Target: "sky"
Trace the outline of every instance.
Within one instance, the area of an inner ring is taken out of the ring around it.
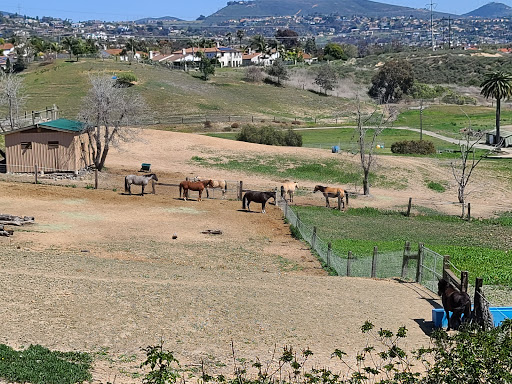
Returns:
[[[226,6],[227,0],[161,0],[148,2],[131,0],[90,0],[86,1],[52,0],[1,0],[0,5],[0,11],[25,14],[31,16],[51,16],[78,21],[95,19],[109,21],[132,20],[148,17],[172,16],[187,20],[194,20],[202,14],[207,16]],[[492,0],[432,0],[435,11],[460,14],[469,12],[492,1]],[[380,2],[417,8],[430,8],[430,0],[385,0]],[[493,0],[511,6],[512,0]]]

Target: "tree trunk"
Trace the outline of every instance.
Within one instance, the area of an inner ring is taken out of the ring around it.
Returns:
[[[369,169],[364,169],[363,189],[363,191],[364,195],[368,195],[370,194],[369,175]]]
[[[500,147],[501,147],[500,125],[501,102],[501,99],[497,98],[496,107],[496,145]]]

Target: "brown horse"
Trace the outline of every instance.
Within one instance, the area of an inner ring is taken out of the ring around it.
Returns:
[[[284,194],[288,194],[289,198],[289,202],[293,202],[293,198],[295,190],[299,187],[297,182],[285,182],[281,184],[280,188],[282,196],[286,199]]]
[[[464,315],[463,321],[468,321],[471,314],[471,300],[469,295],[456,289],[450,282],[444,279],[440,279],[438,283],[438,293],[441,298],[448,322],[447,332],[452,328],[457,329],[461,322],[461,316]],[[449,312],[452,312],[451,319]]]
[[[314,193],[318,191],[322,192],[325,198],[326,202],[326,207],[330,207],[329,200],[329,196],[330,198],[334,198],[340,196],[341,196],[341,201],[343,205],[343,207],[345,207],[345,203],[344,203],[343,199],[345,195],[345,191],[341,188],[316,185],[314,189]]]
[[[211,188],[217,188],[221,189],[222,193],[222,198],[224,198],[227,191],[227,186],[228,188],[227,181],[225,180],[216,180],[212,179],[211,182]],[[197,176],[194,179],[194,181],[200,181],[207,180],[206,178]],[[207,187],[206,191],[207,193],[207,197],[209,197],[209,192]]]
[[[210,180],[196,181],[197,182],[190,181],[186,180],[188,181],[182,181],[179,186],[180,196],[181,199],[182,195],[182,189],[183,191],[183,197],[186,202],[187,199],[189,190],[195,191],[199,191],[199,196],[198,201],[201,201],[202,193],[206,186],[210,185],[211,186],[212,181]]]

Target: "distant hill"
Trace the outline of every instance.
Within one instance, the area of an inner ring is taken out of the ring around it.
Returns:
[[[429,11],[422,9],[416,9],[408,7],[398,6],[367,0],[253,0],[251,1],[229,1],[227,6],[206,18],[205,23],[216,23],[227,20],[237,20],[246,17],[280,16],[321,14],[322,15],[336,14],[342,16],[346,16],[350,17],[355,15],[372,17],[395,16],[431,17]],[[448,14],[436,13],[435,17],[441,17]]]
[[[0,11],[0,15],[11,15],[13,14],[8,12],[2,11]]]
[[[512,17],[512,7],[506,5],[506,4],[494,2],[491,2],[473,11],[463,15],[463,16],[468,17],[480,17],[484,18],[505,17]]]
[[[167,16],[162,16],[164,17],[154,18],[145,18],[137,20],[135,20],[135,23],[144,24],[155,23],[159,21],[165,22],[163,21],[171,22],[178,21],[182,21],[184,20],[175,17]]]

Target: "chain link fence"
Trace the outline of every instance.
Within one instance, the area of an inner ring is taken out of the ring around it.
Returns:
[[[438,280],[443,277],[443,256],[427,248],[420,244],[417,249],[411,249],[410,244],[406,243],[403,251],[391,251],[381,252],[375,247],[373,255],[359,255],[355,256],[348,250],[341,255],[334,252],[330,243],[321,238],[314,227],[306,225],[288,204],[286,200],[278,196],[276,204],[283,210],[285,218],[295,229],[302,238],[311,245],[312,250],[316,253],[324,265],[336,272],[340,276],[386,278],[399,277],[405,280],[416,281],[436,293]]]

